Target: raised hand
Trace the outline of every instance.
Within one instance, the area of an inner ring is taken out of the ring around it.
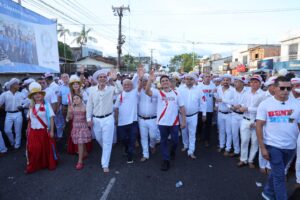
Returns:
[[[143,66],[143,65],[140,64],[137,69],[138,78],[140,79],[143,78],[144,74],[145,74],[145,70]]]
[[[155,70],[153,69],[151,69],[149,76],[149,80],[150,80],[154,81],[155,79]]]
[[[112,80],[116,80],[117,78],[117,73],[116,69],[111,69],[110,74],[109,72],[109,76]]]
[[[83,74],[85,69],[85,66],[84,65],[80,65],[79,72]]]

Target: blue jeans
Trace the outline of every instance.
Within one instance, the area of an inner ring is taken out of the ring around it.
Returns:
[[[138,132],[138,126],[137,122],[132,122],[134,123],[122,126],[118,126],[117,128],[117,132],[118,136],[123,143],[128,154],[130,157],[133,155],[135,147],[136,136]]]
[[[265,194],[271,198],[275,198],[277,200],[287,200],[287,193],[285,181],[285,168],[287,164],[295,153],[295,149],[281,149],[271,146],[267,145],[266,147],[269,154],[270,160],[271,169],[272,169],[265,187],[264,190],[264,194]]]
[[[174,126],[166,126],[158,125],[161,137],[161,144],[160,144],[162,156],[163,156],[163,160],[170,160],[170,152],[168,148],[168,136],[171,135],[171,151],[175,152],[176,150],[179,138],[178,135],[179,127],[178,125]]]

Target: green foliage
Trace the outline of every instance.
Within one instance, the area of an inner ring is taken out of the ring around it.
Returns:
[[[126,56],[125,54],[122,58],[124,65],[123,65],[124,67],[120,70],[125,71],[136,71],[137,67],[139,63],[134,57],[128,54]]]
[[[58,40],[58,44],[59,56],[60,57],[64,58],[65,57],[64,54],[64,43],[59,41]],[[69,45],[65,44],[66,46],[65,45],[66,51],[66,58],[68,59],[72,59],[72,53],[71,49]]]
[[[170,68],[180,69],[182,68],[185,72],[189,72],[189,71],[193,70],[193,67],[198,64],[199,60],[197,55],[192,53],[183,53],[185,54],[175,55],[175,56],[171,58],[170,63],[171,64]],[[194,55],[194,59],[193,57]]]

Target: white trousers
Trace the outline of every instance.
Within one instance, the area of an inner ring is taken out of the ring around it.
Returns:
[[[241,114],[233,113],[232,114],[231,126],[232,130],[232,137],[234,152],[235,154],[239,154],[240,152],[240,140],[239,133],[241,125],[243,118],[243,116]]]
[[[6,147],[2,136],[2,132],[0,130],[0,153],[3,153],[7,152],[7,148]]]
[[[297,144],[297,148],[296,153],[297,157],[296,158],[296,168],[295,166],[296,170],[296,181],[299,185],[300,183],[300,138],[298,135]]]
[[[12,146],[17,149],[18,148],[21,146],[21,135],[23,118],[22,117],[22,113],[20,112],[16,112],[18,113],[6,113],[5,123],[4,128],[4,130]],[[12,128],[14,124],[15,140],[14,138]]]
[[[145,120],[141,118],[139,118],[139,127],[141,138],[141,143],[143,151],[143,157],[148,158],[149,158],[149,144],[148,140],[150,139],[150,147],[153,148],[155,147],[157,140],[157,131],[158,127],[156,123],[156,118],[154,119]]]
[[[240,131],[241,137],[241,153],[240,160],[246,163],[248,162],[252,164],[255,157],[258,150],[258,143],[255,128],[250,128],[250,126],[251,122],[249,120],[243,119],[241,125]],[[251,138],[251,145],[249,157],[248,156],[249,151],[248,149],[250,140]]]
[[[218,119],[219,137],[219,148],[224,148],[226,142],[226,151],[230,151],[232,144],[232,138],[231,121],[231,114],[224,114],[220,112],[218,112]]]
[[[103,168],[108,168],[109,166],[110,159],[112,148],[114,133],[115,126],[114,125],[114,119],[112,115],[109,116],[104,118],[97,118],[93,117],[93,130],[97,141],[100,145],[102,148],[102,154],[101,163]]]
[[[193,154],[195,150],[196,134],[198,118],[198,115],[196,114],[190,117],[186,117],[186,128],[182,129],[182,140],[184,148],[187,148],[188,150],[188,155],[189,155]]]
[[[270,169],[271,169],[271,168],[270,164],[268,160],[264,159],[261,153],[260,148],[259,151],[259,167],[262,169],[266,169],[264,168]]]

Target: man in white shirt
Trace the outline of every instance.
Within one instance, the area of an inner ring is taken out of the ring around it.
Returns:
[[[243,119],[241,125],[240,131],[241,141],[241,152],[240,161],[237,165],[239,168],[248,164],[250,168],[255,168],[253,161],[255,157],[258,150],[258,144],[256,135],[255,130],[255,124],[256,112],[259,105],[265,98],[265,94],[260,88],[262,80],[260,75],[254,74],[250,79],[250,85],[251,89],[246,93],[243,99],[241,106],[238,110],[239,112],[243,112]],[[251,144],[250,153],[248,156],[249,148],[249,144],[251,138]]]
[[[176,150],[178,142],[179,120],[179,111],[182,117],[181,128],[185,128],[186,124],[186,117],[184,105],[182,100],[180,96],[175,91],[171,89],[171,83],[169,78],[166,74],[160,77],[160,83],[162,88],[163,89],[159,91],[151,89],[151,84],[155,79],[154,70],[152,69],[150,73],[149,79],[147,83],[146,90],[146,94],[150,96],[157,97],[158,101],[157,106],[157,121],[159,128],[161,136],[161,142],[160,146],[163,157],[163,162],[161,166],[161,170],[165,171],[169,170],[170,166],[170,159],[174,160],[175,158]],[[168,136],[171,135],[171,141],[172,145],[171,150],[169,153],[168,144]]]
[[[240,141],[239,132],[241,125],[241,124],[243,117],[243,113],[238,111],[238,110],[241,106],[243,99],[247,90],[244,86],[246,78],[242,77],[235,77],[234,80],[234,84],[235,88],[231,104],[232,116],[231,124],[232,130],[232,136],[233,146],[234,152],[229,154],[226,150],[225,155],[225,156],[238,157],[240,153]]]
[[[86,108],[86,112],[87,122],[90,128],[94,128],[93,129],[97,142],[103,147],[101,163],[103,170],[105,173],[109,172],[109,163],[111,152],[113,140],[114,132],[114,119],[112,114],[113,112],[113,99],[115,94],[122,92],[122,87],[120,81],[116,81],[114,86],[108,86],[107,83],[108,79],[108,75],[106,70],[97,70],[93,75],[93,79],[98,80],[98,85],[91,88],[91,93],[90,93]],[[116,72],[111,70],[110,77],[114,80],[116,80]]]
[[[123,82],[123,90],[116,100],[115,107],[115,116],[117,123],[117,133],[119,137],[123,143],[125,147],[125,151],[127,154],[127,164],[133,163],[133,157],[135,145],[136,137],[138,132],[137,115],[138,93],[138,88],[133,89],[133,84],[131,80],[125,79]]]
[[[151,153],[155,153],[155,147],[157,140],[157,136],[158,128],[156,123],[157,115],[157,98],[148,96],[145,91],[148,79],[150,75],[146,74],[140,79],[139,84],[139,88],[142,88],[139,92],[138,111],[138,118],[139,128],[141,136],[141,143],[143,151],[143,157],[141,158],[141,162],[144,162],[149,159],[149,145],[151,149]],[[154,88],[150,89],[153,90],[157,90]],[[150,145],[148,141],[148,139],[150,141]]]
[[[182,137],[183,147],[182,151],[187,151],[188,158],[189,157],[193,159],[197,159],[196,158],[195,154],[194,156],[196,137],[196,131],[198,119],[198,116],[199,108],[202,112],[202,116],[204,121],[205,121],[206,115],[206,102],[205,97],[201,89],[196,85],[195,85],[197,78],[194,74],[189,73],[185,75],[185,84],[178,88],[178,92],[180,96],[185,98],[182,98],[184,105],[186,113],[186,126],[182,131]]]
[[[0,106],[5,105],[6,116],[5,121],[4,130],[9,140],[11,145],[16,149],[19,149],[21,144],[21,139],[22,125],[23,119],[21,109],[22,111],[22,103],[25,98],[22,93],[18,91],[20,86],[19,85],[19,80],[15,78],[12,78],[9,82],[8,86],[9,90],[1,94],[0,99]],[[14,138],[12,128],[14,124],[15,140]]]
[[[298,101],[298,105],[300,106],[300,78],[292,78],[291,80],[292,88],[292,92],[290,94],[290,98],[295,100]],[[297,142],[296,157],[297,155],[296,162],[296,183],[297,183],[296,187],[299,188],[300,188],[300,137],[298,137]]]
[[[227,74],[226,73],[223,77],[222,82],[222,86],[217,89],[217,95],[216,101],[218,104],[218,118],[219,138],[219,147],[218,151],[223,153],[226,144],[226,149],[225,149],[228,153],[231,150],[232,142],[231,117],[230,102],[232,102],[234,89],[230,86],[231,80],[231,75]]]
[[[256,126],[257,137],[262,155],[267,160],[269,160],[272,169],[262,194],[264,199],[269,199],[288,200],[285,183],[285,168],[287,164],[295,154],[297,138],[299,134],[300,120],[300,111],[299,102],[296,101],[289,98],[289,91],[291,91],[291,82],[285,77],[281,76],[276,79],[275,84],[275,95],[262,102],[257,109]]]
[[[198,136],[203,135],[203,136],[205,147],[209,147],[210,143],[210,137],[211,133],[212,123],[214,108],[214,95],[216,91],[216,87],[211,81],[211,75],[209,74],[204,74],[203,77],[203,82],[199,84],[199,86],[200,90],[204,93],[206,102],[206,118],[205,122],[202,120],[203,116],[203,111],[200,109],[198,116],[197,132]],[[203,133],[202,131],[203,125],[204,126]]]

